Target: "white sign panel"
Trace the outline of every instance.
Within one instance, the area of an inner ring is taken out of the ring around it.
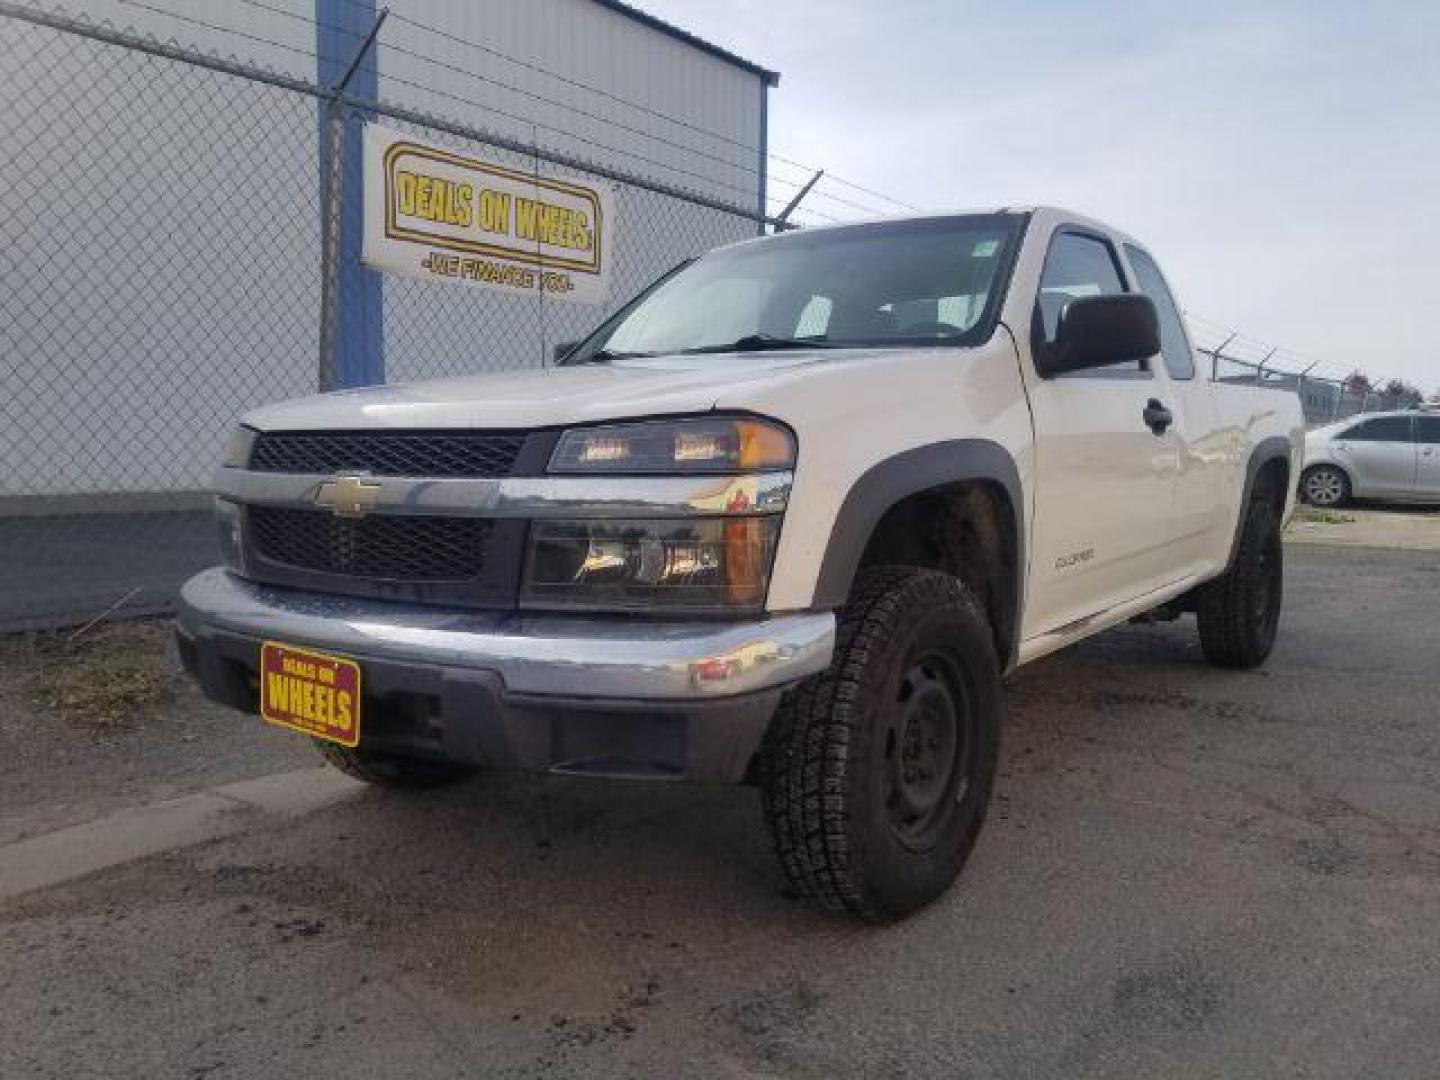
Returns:
[[[613,249],[613,197],[607,188],[534,175],[417,141],[407,134],[368,124],[364,130],[364,210],[363,263],[380,270],[424,279],[452,281],[518,293],[542,293],[548,298],[588,304],[603,304],[608,298]]]

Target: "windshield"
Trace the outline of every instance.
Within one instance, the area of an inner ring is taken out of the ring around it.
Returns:
[[[567,360],[573,364],[622,356],[785,347],[803,343],[819,346],[966,345],[990,329],[991,300],[1004,285],[1003,267],[1008,265],[1021,218],[997,214],[889,222],[789,234],[711,252],[671,275],[597,331]]]

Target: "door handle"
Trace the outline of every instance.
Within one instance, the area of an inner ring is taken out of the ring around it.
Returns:
[[[1173,413],[1157,399],[1151,398],[1148,402],[1142,414],[1145,423],[1155,435],[1162,435],[1173,422]]]

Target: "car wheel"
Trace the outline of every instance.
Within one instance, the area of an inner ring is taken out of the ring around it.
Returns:
[[[998,755],[1003,693],[991,629],[981,603],[960,580],[944,573],[910,568],[864,570],[840,619],[835,656],[829,669],[788,692],[772,723],[762,761],[764,801],[777,856],[794,889],[830,909],[875,922],[901,917],[940,896],[958,875],[979,834],[991,794]]]
[[[433,789],[449,785],[468,778],[478,771],[475,767],[452,762],[425,760],[369,750],[364,747],[349,748],[329,741],[314,739],[313,743],[320,754],[329,764],[351,777],[374,785],[402,789]]]
[[[1257,490],[1248,507],[1235,562],[1224,575],[1200,587],[1196,607],[1202,651],[1212,665],[1241,669],[1256,667],[1270,655],[1276,637],[1283,598],[1283,549],[1279,515],[1271,489]]]
[[[1302,477],[1301,493],[1307,502],[1314,506],[1328,508],[1341,506],[1350,499],[1351,487],[1348,477],[1342,469],[1328,465],[1320,465],[1307,470]]]

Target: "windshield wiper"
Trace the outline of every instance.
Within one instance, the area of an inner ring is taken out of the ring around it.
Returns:
[[[765,333],[757,333],[748,335],[728,343],[700,346],[679,350],[680,354],[696,354],[761,351],[804,348],[835,348],[840,346],[831,343],[823,336],[804,338],[796,338],[776,336]]]
[[[584,364],[603,364],[618,360],[652,357],[657,354],[646,352],[613,351],[605,348],[600,348],[581,359],[571,360],[567,358],[564,366],[578,366]]]

